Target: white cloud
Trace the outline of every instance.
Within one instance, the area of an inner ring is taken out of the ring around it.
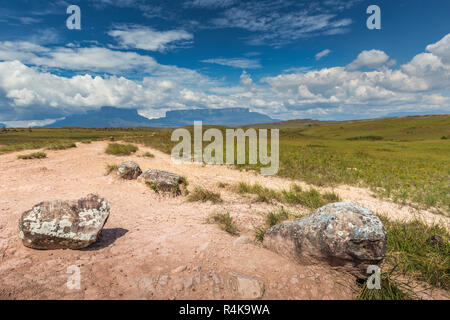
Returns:
[[[326,56],[332,51],[328,49],[326,49],[316,54],[315,57],[317,61]]]
[[[442,61],[446,64],[450,64],[450,34],[447,34],[446,36],[436,43],[428,45],[425,49],[430,52],[436,56],[442,59]]]
[[[210,8],[223,8],[228,7],[236,3],[238,1],[236,0],[187,0],[189,1],[185,1],[184,6],[187,7]]]
[[[347,66],[349,70],[354,70],[362,67],[375,68],[379,67],[385,64],[389,59],[388,55],[382,51],[378,50],[363,50],[354,61]]]
[[[16,128],[20,128],[37,127],[44,126],[55,122],[56,121],[64,119],[65,118],[55,118],[57,119],[52,119],[34,120],[28,121],[30,120],[16,121],[4,121],[4,123],[7,127]]]
[[[56,68],[60,68],[72,70],[90,70],[95,72],[102,71],[115,73],[137,68],[151,69],[157,66],[156,61],[151,57],[147,56],[143,56],[133,52],[128,52],[116,51],[105,48],[97,47],[87,47],[83,48],[71,47],[57,47],[50,49],[46,47],[29,42],[16,42],[6,41],[0,43],[0,60],[19,60],[27,64]]]
[[[259,60],[254,59],[240,58],[213,58],[215,59],[211,59],[201,60],[201,62],[214,64],[218,64],[220,65],[243,69],[255,69],[263,67],[260,64]]]
[[[11,115],[11,108],[22,115],[29,111],[49,108],[70,113],[109,105],[139,109],[141,114],[148,116],[160,116],[164,110],[202,107],[213,108],[244,106],[277,118],[310,117],[334,119],[345,117],[350,118],[373,117],[399,111],[425,112],[435,110],[450,110],[450,99],[447,92],[450,87],[450,66],[445,58],[445,52],[439,51],[443,42],[439,41],[427,47],[428,52],[420,53],[396,69],[391,69],[387,63],[389,57],[383,52],[373,55],[359,54],[356,60],[360,66],[383,66],[373,70],[363,71],[342,66],[312,70],[301,69],[256,81],[246,72],[241,73],[240,83],[234,86],[228,86],[204,76],[193,70],[158,64],[153,58],[130,52],[115,51],[103,48],[71,48],[49,48],[25,42],[12,43],[0,42],[0,60],[7,60],[0,63],[0,111],[0,122],[13,120],[4,116],[5,112]],[[80,70],[91,67],[95,64],[100,71],[112,68],[143,68],[147,70],[138,81],[116,75],[97,75],[87,74],[64,76],[47,71],[43,67],[74,68]],[[51,117],[43,115],[43,119]]]
[[[253,85],[253,81],[250,75],[245,71],[243,71],[240,77],[240,82],[243,86],[247,87]]]
[[[313,6],[308,6],[306,2],[274,1],[260,0],[256,2],[241,2],[237,5],[227,9],[218,17],[212,19],[212,26],[219,28],[240,28],[254,33],[247,38],[247,42],[252,45],[257,45],[268,44],[277,47],[293,42],[297,40],[323,34],[336,34],[349,32],[348,28],[353,21],[349,18],[339,18],[336,13],[332,13],[328,8],[331,4],[325,4],[324,10],[318,10]]]
[[[159,51],[163,52],[178,46],[184,46],[192,41],[194,37],[192,34],[182,30],[157,31],[147,27],[139,26],[134,26],[132,27],[124,27],[109,31],[108,34],[112,37],[116,38],[122,47],[127,48],[140,49],[150,51]]]

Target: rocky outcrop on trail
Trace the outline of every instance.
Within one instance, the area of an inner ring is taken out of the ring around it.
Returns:
[[[326,205],[309,215],[293,222],[287,222],[273,226],[266,233],[264,237],[264,246],[284,256],[303,264],[326,263],[334,267],[338,267],[353,273],[365,274],[368,265],[379,265],[384,258],[386,247],[386,231],[380,219],[374,215],[367,209],[350,202],[339,202]]]
[[[180,194],[181,192],[180,185],[183,184],[184,179],[180,175],[161,170],[152,169],[148,169],[137,179],[140,181],[142,181],[148,184],[156,191],[171,192],[175,194]]]
[[[138,178],[142,173],[141,169],[137,163],[132,161],[122,162],[118,167],[118,171],[120,175],[123,179],[133,180]]]
[[[97,241],[98,237],[110,214],[110,201],[93,194],[87,196],[78,200],[42,202],[36,205],[30,210],[23,213],[19,221],[19,236],[25,246],[35,249],[79,249],[84,248]]]

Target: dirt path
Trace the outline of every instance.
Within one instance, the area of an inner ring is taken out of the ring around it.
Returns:
[[[302,266],[289,261],[255,243],[234,246],[235,238],[214,225],[204,224],[207,215],[217,211],[228,211],[236,220],[242,234],[253,238],[253,227],[262,223],[264,213],[276,207],[255,202],[220,188],[224,203],[216,205],[208,203],[190,203],[183,197],[176,198],[158,195],[141,183],[121,180],[114,176],[105,176],[105,165],[130,160],[138,162],[142,169],[153,168],[167,170],[186,176],[191,188],[196,185],[218,190],[217,183],[222,182],[233,184],[240,181],[257,182],[272,188],[288,188],[291,182],[277,177],[262,177],[250,172],[243,172],[222,166],[206,166],[190,164],[177,165],[172,163],[169,156],[153,149],[142,147],[136,155],[125,157],[110,156],[104,153],[106,141],[89,144],[78,144],[78,148],[61,151],[47,151],[48,159],[27,161],[16,159],[18,152],[0,156],[0,299],[237,299],[242,298],[237,286],[235,273],[264,281],[265,288],[264,299],[352,299],[354,278],[324,266]],[[111,214],[98,243],[84,250],[73,251],[69,250],[39,251],[25,248],[17,238],[17,222],[22,212],[44,200],[81,198],[89,193],[98,193],[111,201]],[[341,187],[335,190],[346,200],[352,200],[397,220],[412,216],[410,210],[374,198],[363,189]],[[67,268],[73,265],[79,266],[81,271],[81,290],[69,290],[66,285],[68,277]],[[440,221],[448,226],[448,219],[426,212],[421,214],[429,221]],[[138,157],[146,150],[155,154],[155,158]]]

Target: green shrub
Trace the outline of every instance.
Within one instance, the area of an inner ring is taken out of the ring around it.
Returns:
[[[148,152],[146,152],[141,156],[148,158],[154,158],[155,157],[152,153]]]
[[[288,219],[290,215],[288,211],[283,208],[282,208],[277,211],[269,212],[266,216],[266,225],[269,227],[279,224],[284,221]]]
[[[130,144],[125,144],[127,145],[115,143],[110,143],[106,149],[105,152],[108,154],[113,155],[117,155],[122,156],[129,155],[138,151],[138,147],[134,145]]]
[[[263,226],[257,226],[259,227],[255,227],[254,231],[255,235],[255,239],[258,241],[262,242],[264,239],[265,234],[267,231],[267,227]]]
[[[219,182],[218,185],[219,188],[225,188],[230,184],[227,183]]]
[[[197,201],[205,202],[210,201],[213,203],[219,203],[223,201],[221,197],[220,193],[214,192],[198,186],[189,194],[188,199],[188,201],[192,202]]]
[[[264,238],[265,234],[269,228],[273,226],[281,223],[292,218],[297,218],[299,217],[295,215],[283,208],[281,208],[276,211],[272,211],[266,214],[265,219],[265,225],[255,227],[254,230],[255,235],[255,239],[262,242]]]
[[[58,143],[53,143],[49,145],[46,149],[49,150],[63,150],[71,148],[76,148],[76,144],[72,142],[56,142]]]
[[[360,290],[356,298],[358,300],[409,300],[418,299],[412,288],[406,282],[395,279],[391,276],[391,272],[389,273],[381,273],[381,289],[368,289],[366,279],[364,279],[362,284],[360,284]]]
[[[374,136],[370,135],[368,136],[360,136],[347,138],[346,140],[352,141],[359,140],[376,141],[383,140],[383,137],[381,136]]]
[[[220,228],[225,231],[231,234],[232,235],[237,235],[239,234],[239,230],[233,219],[228,212],[225,213],[216,213],[212,214],[207,220],[207,223],[213,223],[219,225]]]
[[[42,152],[34,152],[36,153],[32,153],[24,155],[18,155],[17,158],[19,159],[28,160],[35,159],[39,159],[46,158],[47,157],[46,153]]]
[[[108,175],[118,170],[118,165],[116,164],[107,164],[106,167],[106,175]]]

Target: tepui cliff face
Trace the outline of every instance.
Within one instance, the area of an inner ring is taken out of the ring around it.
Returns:
[[[201,121],[206,125],[216,125],[235,126],[260,123],[267,123],[279,121],[261,113],[251,112],[246,108],[203,109],[181,110],[175,110],[166,112],[166,116],[161,118],[149,119],[140,115],[136,109],[128,109],[112,107],[103,107],[97,111],[90,111],[84,114],[72,115],[60,120],[46,126],[50,128],[61,127],[142,127],[179,127],[189,125],[193,125],[193,121]]]

